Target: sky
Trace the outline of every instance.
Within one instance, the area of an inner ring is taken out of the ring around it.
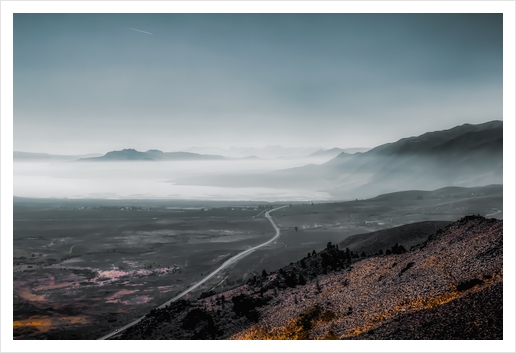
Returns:
[[[271,145],[290,147],[370,147],[426,132],[450,128],[459,124],[502,120],[502,14],[20,14],[14,15],[14,150],[60,154],[100,153],[126,148],[172,151],[185,150],[192,146],[229,147],[263,147]]]

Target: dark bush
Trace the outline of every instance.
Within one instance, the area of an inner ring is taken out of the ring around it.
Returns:
[[[326,310],[320,315],[320,319],[324,322],[329,322],[333,320],[336,316],[334,312],[330,310]]]
[[[185,317],[182,322],[182,326],[181,327],[185,329],[194,329],[200,322],[205,321],[209,322],[211,318],[211,322],[213,323],[213,320],[209,314],[202,310],[197,308],[195,308],[188,312],[188,313]]]
[[[406,249],[400,244],[396,244],[390,249],[392,250],[392,254],[402,254],[406,252]]]
[[[203,291],[199,297],[199,299],[201,299],[209,297],[216,294],[214,291],[210,290],[211,291],[204,292]]]
[[[210,314],[200,309],[195,308],[188,313],[183,320],[181,328],[189,330],[194,331],[193,335],[193,339],[215,339],[217,332],[213,319]]]
[[[259,318],[259,313],[254,308],[264,305],[267,301],[267,300],[259,298],[254,298],[250,296],[243,294],[240,295],[232,298],[233,306],[233,310],[237,316],[245,316],[249,320],[253,322],[257,322]]]
[[[484,283],[484,281],[476,278],[463,282],[458,285],[457,288],[458,291],[464,291],[472,288],[477,285],[480,285]]]
[[[321,293],[321,289],[322,291],[320,284],[318,280],[316,282],[316,289],[317,293]]]
[[[415,263],[414,262],[410,262],[399,272],[399,276],[400,276],[406,271],[412,267],[413,267]]]
[[[321,311],[322,311],[320,307],[316,305],[305,313],[299,318],[299,324],[302,326],[303,330],[307,331],[311,329],[312,327],[312,320],[317,318],[321,313]]]

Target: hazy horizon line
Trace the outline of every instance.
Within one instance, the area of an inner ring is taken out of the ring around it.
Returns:
[[[98,154],[104,154],[115,151],[130,150],[135,150],[139,152],[146,152],[156,150],[166,153],[172,153],[181,152],[186,153],[205,154],[209,153],[202,153],[187,151],[190,149],[196,148],[201,149],[212,149],[225,150],[229,151],[232,149],[258,149],[256,150],[264,149],[268,147],[279,147],[285,149],[307,149],[322,150],[327,151],[335,148],[344,149],[370,149],[374,147],[371,147],[328,147],[330,148],[324,147],[289,147],[278,145],[269,145],[264,147],[246,147],[232,146],[227,148],[206,146],[191,146],[186,149],[167,151],[160,149],[156,148],[142,149],[141,150],[131,147],[116,149],[109,150],[106,152],[86,152],[80,153],[66,154],[50,152],[43,152],[39,151],[37,152],[26,150],[13,150],[13,153],[19,152],[20,153],[45,154],[50,155],[75,156],[79,155]]]
[[[92,154],[105,154],[114,151],[120,151],[126,149],[132,149],[145,152],[152,150],[159,150],[163,152],[186,152],[193,153],[188,150],[197,149],[210,149],[227,151],[229,152],[233,149],[250,149],[263,150],[267,148],[274,148],[274,147],[286,149],[303,149],[307,150],[312,149],[315,151],[320,150],[329,150],[334,148],[347,149],[371,149],[385,144],[394,143],[402,139],[408,138],[417,137],[429,132],[444,131],[449,130],[459,126],[468,125],[481,125],[496,122],[503,122],[503,117],[498,119],[489,119],[479,123],[464,122],[447,128],[435,130],[430,130],[422,132],[422,133],[409,136],[405,136],[400,138],[382,143],[372,146],[360,146],[342,147],[333,145],[332,147],[314,146],[286,146],[278,144],[268,144],[260,147],[239,146],[220,147],[205,145],[192,145],[186,148],[174,149],[167,151],[163,148],[156,147],[139,149],[134,147],[113,148],[108,150],[105,152],[94,152],[90,151],[82,152],[78,152],[71,154],[63,154],[59,152],[35,152],[27,150],[15,150],[13,147],[13,152],[34,153],[69,156]],[[201,154],[210,154],[208,153],[198,153]]]

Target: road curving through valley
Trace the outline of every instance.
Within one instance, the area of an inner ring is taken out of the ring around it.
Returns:
[[[287,207],[287,205],[275,208],[266,212],[265,217],[269,220],[275,231],[274,237],[263,243],[241,252],[227,260],[220,266],[206,276],[200,281],[158,307],[158,309],[164,308],[171,303],[181,298],[193,290],[197,288],[206,282],[222,270],[235,263],[258,249],[268,245],[275,241],[281,234],[280,230],[274,222],[270,214],[270,213],[285,207]],[[99,340],[105,340],[117,335],[138,323],[145,317],[143,316],[120,328],[100,338]]]

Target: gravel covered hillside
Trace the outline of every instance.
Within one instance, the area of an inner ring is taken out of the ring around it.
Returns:
[[[195,301],[180,301],[163,310],[154,310],[141,322],[122,334],[122,339],[454,339],[502,339],[503,221],[477,216],[467,216],[435,233],[425,242],[409,250],[395,244],[385,253],[366,257],[331,244],[322,252],[308,255],[303,259],[272,273],[253,278],[246,284],[222,293],[204,293],[203,298]]]

